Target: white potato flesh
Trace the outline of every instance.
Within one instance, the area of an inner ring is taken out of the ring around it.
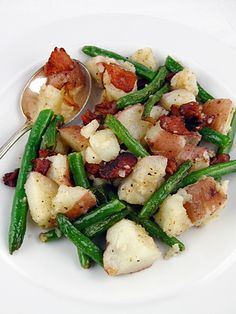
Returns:
[[[118,189],[118,195],[120,200],[123,200],[131,204],[137,204],[142,205],[146,202],[159,186],[163,183],[165,174],[166,174],[167,158],[160,156],[148,156],[139,160],[135,166],[132,173],[126,178],[122,181]]]
[[[58,155],[51,156],[46,158],[51,161],[51,164],[49,169],[47,172],[46,176],[57,183],[59,185],[63,184],[66,185],[71,186],[70,173],[68,161],[66,155],[56,154]]]
[[[53,110],[55,114],[61,114],[61,106],[63,99],[63,92],[60,90],[51,85],[43,85],[41,88],[38,98],[37,104],[38,112],[39,112],[45,109],[49,109]]]
[[[52,201],[52,212],[54,217],[56,217],[57,213],[63,213],[72,220],[87,212],[88,210],[96,205],[96,198],[91,191],[79,186],[73,187],[69,187],[65,185],[60,185],[58,191],[56,195]]]
[[[184,205],[185,200],[185,196],[181,195],[181,193],[177,193],[166,198],[165,200],[160,206],[159,210],[155,216],[154,215],[155,220],[169,236],[176,236],[189,229],[193,225],[186,212]]]
[[[173,76],[171,80],[171,88],[174,90],[180,89],[184,89],[190,92],[195,96],[197,96],[198,92],[197,80],[196,76],[190,69],[186,68],[184,69]]]
[[[89,123],[86,125],[82,127],[81,131],[81,135],[85,137],[85,138],[89,138],[90,136],[94,134],[99,127],[99,124],[97,120],[95,119],[93,120]]]
[[[158,66],[157,61],[151,48],[147,47],[138,50],[134,52],[132,56],[131,55],[130,60],[140,63],[149,68],[156,71]]]
[[[114,133],[109,129],[103,129],[105,130],[100,130],[90,137],[89,142],[93,150],[101,159],[102,160],[107,162],[114,159],[118,156],[120,149],[120,147],[117,139]]]
[[[29,175],[25,184],[25,190],[29,207],[30,213],[33,220],[41,227],[48,228],[53,226],[53,221],[51,220],[52,216],[52,200],[56,195],[58,190],[58,186],[55,182],[43,175],[37,172],[31,172]]]
[[[143,140],[145,135],[147,131],[152,125],[151,123],[146,121],[142,120],[142,114],[144,109],[142,104],[138,104],[137,105],[131,106],[124,110],[120,111],[116,114],[117,119],[124,125],[129,132],[136,140],[141,141]]]
[[[106,272],[110,275],[118,275],[131,273],[139,271],[149,267],[159,258],[161,254],[153,239],[149,236],[143,227],[127,219],[123,219],[117,223],[108,230],[106,238],[107,242],[107,246],[103,256],[104,268]]]
[[[150,113],[150,117],[154,119],[156,121],[161,117],[159,116],[166,115],[168,114],[168,111],[164,109],[164,108],[159,105],[155,105],[152,109]]]
[[[196,101],[194,94],[184,89],[179,89],[163,94],[163,95],[160,102],[161,104],[165,109],[170,111],[172,105],[180,106],[189,102]]]
[[[102,160],[99,156],[100,155],[97,155],[93,149],[89,146],[85,151],[85,154],[84,158],[87,163],[98,164],[100,164]]]
[[[58,132],[56,139],[56,146],[54,151],[58,154],[67,155],[69,151],[69,147],[63,140],[59,133]]]

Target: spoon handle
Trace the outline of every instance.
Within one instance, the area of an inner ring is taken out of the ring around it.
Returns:
[[[31,129],[32,125],[31,123],[27,121],[24,125],[11,136],[4,145],[0,147],[0,160],[14,144],[16,142],[28,131]]]

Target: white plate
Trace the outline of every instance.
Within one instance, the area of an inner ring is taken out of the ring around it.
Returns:
[[[234,226],[236,215],[233,204],[235,197],[233,192],[235,188],[235,179],[230,179],[229,204],[219,218],[211,223],[207,227],[185,233],[181,238],[186,245],[186,251],[178,257],[167,261],[159,260],[151,268],[135,274],[114,278],[108,277],[102,269],[95,267],[88,271],[84,271],[80,268],[74,247],[68,242],[64,240],[49,244],[41,244],[37,238],[39,231],[30,221],[23,245],[19,251],[11,257],[7,252],[7,233],[13,190],[1,184],[0,188],[1,194],[0,245],[0,288],[10,287],[8,281],[9,276],[17,278],[21,275],[25,282],[31,281],[33,289],[38,286],[48,289],[48,293],[71,298],[78,301],[91,304],[124,303],[136,303],[155,300],[165,297],[169,298],[174,294],[214,277],[235,259],[235,248],[229,240],[236,237],[236,230]],[[17,48],[17,58],[13,59],[10,70],[8,64],[1,63],[1,70],[8,84],[2,85],[1,94],[1,101],[4,105],[1,110],[0,142],[2,143],[23,121],[16,106],[19,95],[24,83],[35,70],[46,59],[54,46],[63,47],[75,58],[79,57],[82,61],[86,58],[78,52],[84,44],[98,45],[118,52],[124,55],[128,55],[140,47],[151,46],[161,63],[168,54],[176,57],[190,67],[197,73],[198,79],[204,87],[217,97],[227,97],[235,99],[236,95],[233,91],[236,69],[234,52],[201,33],[174,23],[156,18],[145,16],[111,14],[83,16],[77,19],[64,20],[50,24],[18,40],[11,49]],[[1,175],[19,166],[19,157],[22,153],[26,138],[22,138],[6,156],[1,162]],[[5,60],[11,48],[0,53],[0,60]],[[18,292],[13,289],[13,295]]]

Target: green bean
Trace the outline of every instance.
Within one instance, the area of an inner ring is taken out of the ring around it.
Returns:
[[[236,132],[236,112],[235,110],[231,121],[231,126],[230,130],[227,135],[230,139],[230,143],[229,144],[224,146],[225,147],[220,147],[218,151],[218,154],[228,154],[231,150],[234,140]]]
[[[70,154],[69,153],[68,158],[69,164],[71,172],[72,173],[75,184],[75,185],[83,187],[87,189],[90,187],[90,184],[88,180],[84,166],[84,164],[83,157],[81,153],[74,152]]]
[[[53,111],[47,109],[40,112],[38,117],[36,121],[33,126],[28,139],[22,159],[13,202],[11,214],[11,219],[9,231],[9,250],[10,254],[11,254],[20,247],[23,241],[24,236],[26,228],[26,222],[28,207],[24,186],[26,182],[28,174],[32,169],[32,165],[31,161],[36,158],[41,140],[44,133],[51,120],[53,115]]]
[[[179,246],[180,251],[183,251],[185,248],[184,244],[176,238],[172,236],[170,236],[165,232],[163,230],[158,224],[150,220],[140,219],[133,210],[132,210],[128,216],[128,218],[143,226],[148,233],[154,238],[158,239],[164,243],[171,247],[176,244]]]
[[[184,68],[181,64],[176,61],[170,56],[169,55],[166,59],[165,65],[170,72],[176,73],[184,69]],[[204,103],[208,100],[213,99],[215,98],[211,95],[205,90],[202,87],[199,83],[197,83],[198,87],[198,93],[197,98],[200,102]]]
[[[105,122],[106,124],[116,135],[136,157],[144,157],[149,155],[149,154],[145,149],[137,140],[133,138],[129,132],[121,123],[118,119],[109,113],[106,117]]]
[[[84,269],[86,269],[90,268],[91,264],[89,256],[84,253],[78,248],[77,249],[77,253],[79,258],[80,264]]]
[[[144,109],[143,113],[142,118],[145,119],[150,116],[150,114],[154,105],[158,102],[159,102],[163,94],[169,91],[169,84],[165,84],[163,87],[158,90],[155,94],[151,95],[147,101],[144,105]]]
[[[202,135],[202,136],[205,141],[210,142],[220,147],[224,147],[230,144],[231,143],[231,139],[227,136],[208,127],[204,127],[203,129],[198,132]]]
[[[115,199],[106,204],[95,209],[82,217],[81,217],[74,221],[74,226],[78,229],[83,231],[86,228],[97,223],[103,222],[106,218],[122,211],[125,207],[125,205],[117,199]],[[43,242],[47,242],[55,240],[61,238],[62,235],[61,232],[58,232],[58,229],[52,229],[39,235],[39,239]]]
[[[73,225],[69,220],[69,219],[62,214],[58,214],[56,219],[59,228],[66,237],[73,242],[76,247],[85,254],[87,255],[97,263],[101,266],[103,266],[103,252],[87,237],[78,230]]]
[[[111,216],[86,228],[83,231],[84,234],[89,237],[93,237],[101,234],[105,232],[116,223],[123,219],[124,218],[130,213],[130,209],[125,209],[120,212],[115,214],[114,214]]]
[[[57,128],[63,125],[64,121],[64,119],[62,115],[56,115],[50,123],[47,128],[42,138],[42,140],[40,148],[43,149],[48,149],[46,150],[54,151],[55,148],[57,143],[56,137],[57,133]]]
[[[133,64],[136,70],[136,73],[140,76],[145,78],[151,81],[155,76],[156,75],[156,71],[154,71],[148,68],[142,64],[128,59],[116,53],[100,48],[93,46],[84,46],[82,49],[83,52],[87,55],[92,56],[90,57],[102,56],[112,58],[116,60],[128,61],[129,62]]]
[[[94,194],[96,198],[97,204],[99,206],[103,204],[106,204],[108,202],[108,198],[106,194],[106,192],[104,186],[100,185],[100,186],[91,187],[90,189],[93,194]]]
[[[192,172],[188,175],[176,186],[176,190],[177,190],[186,186],[190,184],[192,184],[196,182],[204,176],[210,176],[216,179],[218,179],[223,176],[231,173],[236,172],[236,160],[232,160],[230,161],[213,165],[209,166],[209,167]]]
[[[184,162],[175,173],[166,180],[157,191],[153,193],[149,200],[146,202],[141,211],[139,214],[139,218],[146,219],[147,219],[153,215],[157,210],[160,205],[166,198],[175,188],[178,183],[186,176],[190,169],[192,165],[192,162],[188,160],[188,161]]]
[[[162,66],[152,81],[142,89],[124,96],[118,99],[117,104],[117,108],[119,109],[123,109],[128,106],[133,104],[142,103],[148,100],[149,96],[153,94],[161,88],[164,83],[165,80],[168,73],[167,67],[163,66]]]

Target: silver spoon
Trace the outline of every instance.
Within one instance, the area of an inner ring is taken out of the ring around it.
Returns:
[[[30,79],[27,83],[22,92],[20,99],[20,105],[22,113],[26,119],[26,121],[23,126],[10,137],[4,145],[0,147],[0,160],[6,153],[20,138],[22,136],[31,129],[33,124],[32,119],[34,115],[37,110],[37,101],[39,94],[41,88],[43,84],[45,84],[47,79],[44,74],[43,67],[41,67]],[[85,78],[85,85],[79,94],[77,98],[78,98],[80,110],[73,116],[71,118],[66,124],[70,123],[76,119],[84,109],[87,103],[91,93],[92,86],[92,82],[90,74],[84,64],[76,60],[80,66]]]

